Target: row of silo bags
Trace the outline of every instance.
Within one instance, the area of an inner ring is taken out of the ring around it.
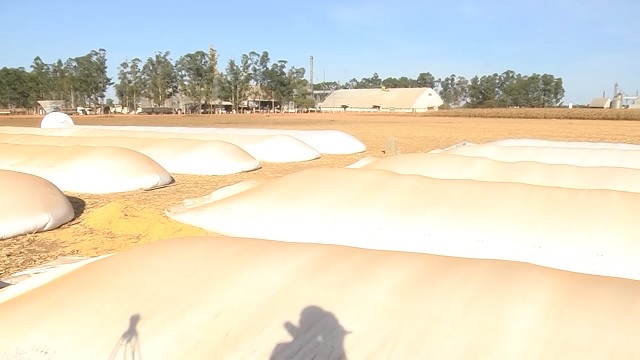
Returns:
[[[312,169],[262,183],[244,183],[189,202],[168,212],[169,216],[229,235],[256,237],[281,241],[235,238],[192,238],[165,240],[97,260],[0,302],[0,312],[8,314],[0,326],[0,347],[8,353],[35,356],[42,352],[68,359],[133,356],[162,359],[255,358],[379,358],[634,358],[640,355],[633,342],[640,317],[638,271],[633,262],[638,252],[632,237],[638,228],[632,223],[640,195],[622,182],[611,185],[592,168],[569,163],[550,171],[543,166],[520,169],[533,175],[528,182],[509,181],[508,163],[482,161],[475,173],[494,172],[492,180],[461,179],[436,161],[455,161],[452,157],[402,155],[374,161],[365,169]],[[584,168],[593,179],[572,187],[567,185]],[[545,180],[544,171],[564,175],[562,188],[555,180]],[[615,163],[599,168],[600,172],[619,168]],[[70,311],[50,311],[50,307],[74,309]]]
[[[81,128],[50,129],[19,127],[0,127],[0,169],[25,173],[41,177],[51,182],[62,191],[97,194],[152,189],[170,184],[173,180],[171,173],[205,175],[227,175],[258,169],[261,161],[290,162],[311,160],[320,157],[319,152],[300,140],[291,136],[274,133],[269,135],[243,135],[201,136],[173,131],[134,131]],[[347,148],[343,146],[340,151],[363,150],[356,147]],[[349,135],[343,135],[356,143],[362,143]],[[11,232],[7,230],[0,232],[5,238]],[[334,136],[337,132],[328,132]]]

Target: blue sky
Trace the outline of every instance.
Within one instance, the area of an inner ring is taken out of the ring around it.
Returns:
[[[450,3],[441,1],[371,0],[282,1],[276,2],[246,0],[241,2],[117,0],[107,0],[94,3],[77,0],[36,0],[28,1],[0,0],[0,14],[7,14],[0,23],[0,67],[29,67],[34,57],[39,55],[48,63],[86,54],[92,49],[106,48],[110,75],[115,77],[118,65],[126,58],[138,57],[145,60],[157,51],[170,51],[174,60],[186,53],[207,49],[210,42],[219,51],[221,70],[230,58],[238,59],[243,53],[268,51],[272,60],[286,59],[292,66],[308,68],[310,55],[314,56],[315,82],[334,80],[344,82],[352,78],[370,77],[376,71],[381,78],[406,76],[414,78],[421,72],[432,72],[437,78],[454,74],[470,77],[512,69],[523,74],[546,73],[563,78],[566,92],[565,103],[586,103],[606,90],[610,96],[617,80],[622,90],[630,94],[640,90],[640,0],[622,0],[607,2],[588,0],[488,0],[482,1],[460,0]]]

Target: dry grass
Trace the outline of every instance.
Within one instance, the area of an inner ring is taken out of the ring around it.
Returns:
[[[492,118],[531,119],[563,119],[586,120],[640,120],[640,109],[600,109],[578,108],[571,109],[565,108],[541,108],[503,109],[497,108],[495,109],[456,109],[420,114],[420,116],[449,117]]]
[[[70,194],[78,217],[70,223],[52,231],[16,237],[0,242],[0,278],[20,270],[37,265],[64,255],[80,255],[91,256],[119,251],[167,237],[210,234],[203,230],[171,221],[163,215],[163,211],[187,198],[202,197],[221,187],[250,179],[265,180],[313,167],[343,167],[367,156],[383,156],[385,137],[396,136],[398,148],[402,153],[423,152],[465,141],[480,142],[504,138],[528,137],[548,139],[640,143],[640,122],[632,121],[523,119],[506,118],[445,117],[449,112],[441,111],[435,116],[395,115],[321,114],[243,115],[164,116],[78,116],[73,119],[78,124],[147,125],[222,127],[254,127],[300,129],[336,129],[346,131],[367,143],[368,150],[361,154],[339,156],[327,155],[317,160],[302,163],[280,164],[264,163],[262,168],[256,171],[228,176],[207,176],[175,175],[176,185],[152,191],[139,191],[120,194],[100,195]],[[0,126],[39,126],[40,118],[26,116],[4,117],[0,118]]]

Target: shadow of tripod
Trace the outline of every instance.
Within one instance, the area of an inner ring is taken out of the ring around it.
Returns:
[[[128,329],[124,332],[116,345],[112,351],[109,360],[115,360],[119,353],[122,353],[122,360],[141,360],[140,346],[139,341],[139,336],[136,328],[141,318],[139,314],[136,314],[130,317],[130,321]]]

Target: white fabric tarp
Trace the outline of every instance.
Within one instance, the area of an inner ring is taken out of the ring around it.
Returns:
[[[421,254],[365,250],[346,247],[228,238],[203,237],[161,240],[86,265],[0,305],[0,358],[85,360],[90,359],[324,359],[328,360],[351,359],[634,359],[640,357],[636,341],[640,335],[640,282],[560,271],[516,262],[452,258]]]
[[[292,136],[302,141],[315,149],[322,154],[352,154],[366,151],[366,145],[355,137],[345,132],[337,130],[302,130],[280,129],[244,128],[222,128],[182,127],[142,126],[91,126],[83,125],[77,127],[86,128],[92,128],[110,130],[145,131],[168,132],[198,134],[226,134],[249,135],[285,135]]]
[[[385,170],[353,169],[309,169],[266,182],[232,196],[201,206],[176,206],[165,213],[172,219],[225,235],[287,241],[306,241],[387,250],[407,251],[475,258],[488,258],[521,261],[566,270],[593,274],[640,279],[640,242],[636,241],[640,228],[637,216],[640,211],[640,194],[606,190],[587,190],[538,186],[516,183],[434,179],[417,175],[401,175]]]
[[[0,239],[5,239],[20,235],[29,234],[54,229],[72,220],[74,216],[74,210],[68,198],[52,183],[42,178],[28,174],[12,171],[0,170]],[[4,150],[0,150],[0,154],[4,154]]]
[[[368,164],[369,164],[376,161],[380,159],[381,158],[371,156],[367,156],[350,165],[346,166],[346,168],[361,168]]]
[[[444,153],[416,153],[385,157],[364,165],[360,168],[387,170],[402,174],[410,174],[421,175],[439,179],[467,179],[483,181],[504,182],[515,182],[535,185],[574,188],[579,189],[604,189],[640,193],[640,170],[636,169],[617,167],[587,167],[559,164],[548,164],[528,161],[518,162],[502,162],[485,158],[456,155]]]
[[[13,274],[7,278],[0,279],[0,282],[9,285],[0,289],[0,303],[16,297],[53,280],[82,266],[110,255],[89,258],[83,257],[62,257],[48,263]]]
[[[0,143],[0,169],[17,171],[39,176],[51,182],[63,191],[98,194],[151,189],[169,184],[174,181],[171,175],[157,163],[150,158],[133,150],[116,147],[32,145],[27,145]]]
[[[138,131],[106,130],[76,127],[67,128],[50,128],[46,129],[22,127],[0,127],[0,133],[13,134],[29,134],[63,136],[98,137],[123,137],[165,139],[184,139],[224,141],[237,145],[259,161],[279,163],[296,162],[312,160],[320,157],[320,153],[316,150],[303,142],[289,135],[251,135],[229,134],[197,134],[151,131]]]
[[[576,148],[525,146],[500,146],[487,143],[487,144],[468,145],[456,147],[440,152],[444,153],[468,156],[482,157],[505,162],[532,161],[540,162],[550,164],[563,164],[579,166],[602,167],[624,167],[636,169],[640,169],[640,151],[620,149],[598,148]]]
[[[236,145],[227,142],[210,140],[210,141],[174,138],[170,139],[137,138],[123,137],[108,137],[50,136],[27,134],[3,134],[0,127],[0,142],[7,143],[33,145],[52,145],[65,146],[72,145],[95,146],[115,146],[130,149],[141,153],[153,159],[170,173],[201,175],[228,175],[258,169],[261,163]]]
[[[602,149],[640,150],[640,145],[636,144],[621,143],[599,142],[564,141],[558,141],[538,139],[519,138],[517,139],[503,139],[489,142],[488,144],[503,146],[520,146],[543,147],[579,148]]]
[[[50,112],[44,116],[41,122],[41,128],[65,128],[72,127],[75,125],[71,117],[65,113],[59,112]]]

